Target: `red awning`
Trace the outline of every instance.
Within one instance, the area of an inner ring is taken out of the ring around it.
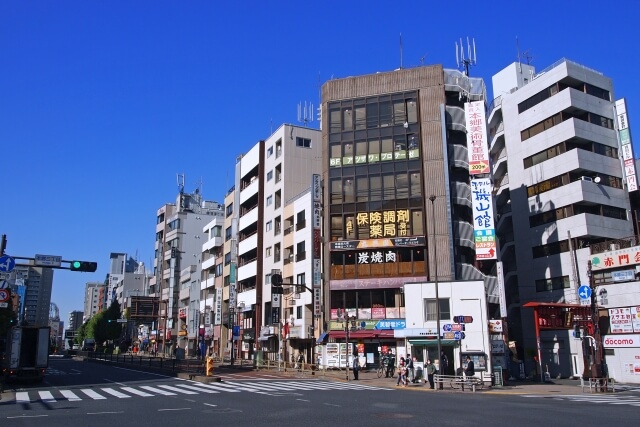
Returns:
[[[349,339],[364,339],[387,338],[394,338],[394,330],[360,330],[358,331],[354,331],[349,333]],[[346,339],[346,331],[329,331],[329,338],[342,339]]]

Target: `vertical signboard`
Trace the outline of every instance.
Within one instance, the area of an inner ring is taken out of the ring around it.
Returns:
[[[222,322],[222,304],[223,292],[222,288],[216,288],[215,291],[215,311],[214,324],[219,326]]]
[[[501,261],[496,262],[497,281],[498,285],[499,298],[500,314],[501,318],[507,318],[507,308],[505,290],[504,284],[503,265]]]
[[[321,312],[321,263],[322,241],[321,236],[322,214],[322,192],[320,174],[312,174],[312,227],[313,237],[312,266],[313,294],[314,316],[320,316]]]
[[[496,244],[492,197],[491,191],[492,187],[491,182],[489,178],[471,179],[472,212],[473,216],[475,248],[477,260],[490,259],[496,259]]]
[[[469,175],[490,174],[488,151],[485,110],[483,101],[465,103],[465,111],[467,134],[467,144],[469,164]]]
[[[622,157],[624,172],[628,190],[629,192],[638,190],[637,176],[636,174],[631,137],[626,107],[625,99],[624,98],[615,102],[620,149]]]

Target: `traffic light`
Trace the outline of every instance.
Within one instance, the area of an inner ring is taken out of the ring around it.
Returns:
[[[281,274],[272,274],[271,276],[272,294],[278,294],[282,295],[283,293],[283,288],[282,286],[283,282]]]
[[[578,339],[581,339],[581,330],[580,325],[576,324],[575,326],[574,324],[574,337]]]
[[[91,272],[95,272],[97,269],[97,262],[79,261],[72,261],[70,264],[70,271]]]

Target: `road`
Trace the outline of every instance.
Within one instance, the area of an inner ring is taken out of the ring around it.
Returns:
[[[197,382],[127,369],[67,359],[53,359],[45,384],[20,385],[14,392],[15,399],[0,402],[0,423],[3,427],[16,426],[137,426],[142,425],[173,426],[199,422],[225,426],[274,426],[291,425],[336,426],[388,426],[394,424],[406,426],[480,426],[491,425],[538,426],[543,425],[582,426],[600,426],[609,424],[615,419],[615,426],[638,425],[640,398],[634,395],[594,395],[538,396],[443,392],[430,392],[424,388],[410,389],[370,385],[363,381],[349,383],[335,380],[280,377],[276,374],[249,372],[223,375],[225,381],[207,385]]]

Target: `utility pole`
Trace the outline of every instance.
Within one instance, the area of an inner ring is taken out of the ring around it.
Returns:
[[[2,234],[0,244],[0,256],[3,256],[6,249],[7,243],[7,238],[6,234]]]
[[[596,302],[596,290],[595,279],[593,274],[591,261],[589,259],[588,264],[587,272],[589,280],[589,286],[591,290],[590,302],[591,306],[591,330],[589,335],[593,336],[588,340],[591,344],[590,367],[590,373],[592,378],[601,378],[607,374],[604,364],[604,354],[602,346],[602,338],[599,326],[599,314]]]

